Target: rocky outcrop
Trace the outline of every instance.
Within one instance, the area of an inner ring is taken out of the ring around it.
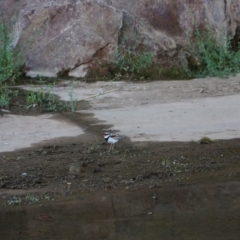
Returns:
[[[196,28],[202,29],[209,25],[213,26],[217,36],[226,35],[234,36],[236,29],[240,24],[240,5],[239,0],[195,0],[191,1],[187,0],[178,1],[174,0],[136,0],[132,1],[126,0],[60,0],[56,1],[44,0],[1,0],[2,17],[9,29],[13,38],[13,44],[22,51],[26,74],[33,77],[38,76],[54,77],[60,75],[78,77],[84,77],[92,72],[105,76],[109,73],[119,43],[124,40],[126,45],[137,51],[142,50],[154,53],[156,62],[167,58],[173,62],[180,48],[187,48],[187,36],[191,38]]]
[[[20,48],[23,54],[28,75],[33,77],[38,75],[51,77],[68,74],[70,76],[85,76],[88,66],[93,59],[94,55],[104,52],[100,61],[112,61],[118,42],[118,33],[122,23],[122,13],[115,10],[117,9],[97,1],[36,1],[18,1],[19,6],[15,7],[16,2],[7,0],[2,6],[9,9],[5,12],[5,19],[8,19],[6,15],[13,15],[15,22],[13,26],[13,32],[14,44]]]

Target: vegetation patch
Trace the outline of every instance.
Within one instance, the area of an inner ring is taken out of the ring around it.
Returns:
[[[41,194],[30,194],[30,193],[24,196],[14,196],[8,199],[3,205],[7,206],[8,205],[30,205],[49,201],[53,201],[54,199],[52,195],[53,194],[49,194],[45,193],[40,195]]]
[[[160,80],[188,80],[193,78],[193,76],[190,72],[185,69],[181,68],[177,66],[173,66],[169,68],[167,68],[159,67],[158,70],[159,77],[157,78]]]
[[[14,83],[14,82],[21,74],[22,61],[21,54],[15,50],[14,50],[11,38],[8,36],[6,27],[4,24],[0,24],[0,108],[8,108],[11,97],[17,95],[17,91],[14,91],[10,90],[9,85],[15,84]]]
[[[137,51],[137,50],[126,45],[126,37],[123,37],[123,39],[119,45],[117,51],[115,58],[114,64],[115,66],[115,78],[117,79],[123,77],[124,77],[131,80],[134,76],[140,77],[141,79],[145,78],[144,73],[147,69],[153,65],[153,54],[144,50],[142,51]]]
[[[12,82],[18,78],[21,74],[20,70],[23,64],[22,65],[22,60],[20,52],[16,51],[13,47],[12,39],[8,36],[6,27],[3,23],[0,26],[0,88],[5,82],[9,81],[13,81]]]
[[[154,80],[173,80],[188,79],[192,79],[194,76],[192,72],[188,71],[188,69],[179,67],[179,66],[172,64],[173,60],[168,60],[167,67],[164,63],[159,63],[154,57],[153,53],[145,50],[143,46],[141,51],[137,46],[131,46],[133,47],[127,45],[127,38],[125,35],[118,47],[117,52],[114,63],[114,80],[126,79],[129,80],[138,80],[136,81],[147,80],[149,81]]]
[[[42,85],[39,89],[35,90],[33,87],[33,90],[28,90],[27,92],[26,99],[27,109],[38,106],[39,107],[40,107],[42,112],[58,112],[66,110],[68,110],[68,104],[61,101],[60,101],[58,96],[57,96],[53,93],[53,89],[55,85],[55,81],[53,84],[49,83],[48,85]]]
[[[64,101],[59,98],[54,92],[56,88],[55,82],[48,82],[50,83],[39,85],[33,85],[27,90],[21,89],[15,90],[11,90],[12,92],[11,98],[9,102],[9,106],[8,108],[11,112],[15,114],[30,115],[48,112],[74,112],[79,109],[83,109],[82,108],[83,103],[77,101],[74,91],[74,82],[70,82],[68,86],[68,93],[69,97],[68,101]],[[13,95],[14,92],[17,92],[17,94]],[[17,88],[12,88],[15,89]]]
[[[227,38],[222,35],[217,39],[216,39],[213,27],[209,26],[205,31],[201,31],[197,28],[194,35],[194,41],[190,41],[189,37],[189,48],[192,54],[196,56],[200,60],[201,64],[199,68],[192,72],[196,77],[207,77],[205,76],[214,77],[227,77],[231,75],[235,75],[240,72],[240,51],[232,51],[231,44],[231,39]]]

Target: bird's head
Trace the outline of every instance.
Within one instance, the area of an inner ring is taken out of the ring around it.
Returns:
[[[107,132],[104,133],[104,138],[107,139],[111,136],[111,133]]]

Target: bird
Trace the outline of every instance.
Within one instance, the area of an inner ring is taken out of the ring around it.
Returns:
[[[5,109],[0,109],[0,116],[4,117],[3,116],[3,114],[8,113],[10,113],[10,111]]]
[[[110,133],[111,132],[105,132],[104,134],[104,138],[106,142],[110,144],[109,152],[111,150],[113,150],[114,146],[114,144],[118,142],[119,138],[118,135]]]

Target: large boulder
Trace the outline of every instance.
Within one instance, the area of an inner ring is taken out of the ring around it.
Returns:
[[[59,75],[65,75],[84,77],[87,72],[88,65],[90,65],[95,55],[101,55],[101,61],[112,62],[118,42],[118,33],[122,23],[122,13],[117,11],[116,8],[107,5],[98,1],[60,1],[35,0],[31,1],[25,0],[16,1],[6,0],[1,3],[1,9],[4,9],[3,13],[8,25],[12,25],[11,18],[13,19],[12,32],[15,45],[21,49],[25,63],[25,68],[27,75],[34,77],[38,75],[41,76],[53,77]]]
[[[145,51],[153,53],[157,62],[166,59],[174,62],[180,48],[187,48],[187,43],[197,28],[201,30],[210,24],[215,29],[216,37],[229,35],[234,36],[237,28],[240,24],[240,0],[220,0],[216,1],[208,0],[184,0],[180,1],[172,0],[77,0],[60,0],[56,1],[44,0],[1,0],[0,7],[3,20],[7,26],[13,38],[13,44],[22,51],[25,66],[24,70],[28,76],[44,76],[51,77],[63,75],[77,77],[84,77],[94,72],[105,77],[109,72],[119,44],[124,40],[126,45],[137,51]]]

